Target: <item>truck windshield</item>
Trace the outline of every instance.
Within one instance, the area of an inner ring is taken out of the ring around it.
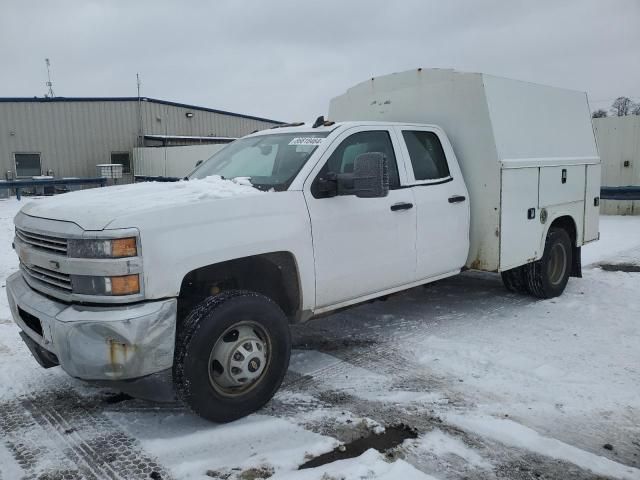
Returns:
[[[191,173],[189,179],[199,179],[209,176],[218,175],[226,179],[241,177],[248,177],[251,184],[257,188],[266,190],[271,189],[278,191],[286,190],[295,177],[315,150],[331,132],[301,132],[263,135],[242,138],[230,144],[218,152]]]

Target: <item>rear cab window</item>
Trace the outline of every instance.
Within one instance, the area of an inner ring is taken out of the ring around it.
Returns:
[[[449,167],[443,147],[436,133],[431,131],[423,130],[402,129],[401,132],[404,143],[406,147],[411,164],[412,170],[416,183],[434,183],[440,181],[447,180],[451,178]]]

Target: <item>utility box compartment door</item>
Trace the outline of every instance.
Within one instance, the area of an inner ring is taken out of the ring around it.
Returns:
[[[585,207],[584,230],[584,242],[588,242],[599,238],[599,211],[600,195],[601,173],[601,164],[586,165],[586,186]]]
[[[585,183],[585,165],[576,165],[572,166],[565,166],[541,167],[540,172],[540,208],[556,205],[580,201],[584,201]]]
[[[538,166],[529,168],[510,168],[502,170],[501,187],[501,216],[500,239],[500,271],[507,270],[535,260],[539,250],[542,227],[539,218],[538,198],[539,170]]]

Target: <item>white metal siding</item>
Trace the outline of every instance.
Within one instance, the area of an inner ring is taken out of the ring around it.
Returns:
[[[533,159],[541,161],[557,159],[556,163],[563,164],[569,159],[574,162],[579,159],[580,163],[597,163],[597,150],[590,118],[590,114],[585,93],[486,75],[482,75],[499,157],[502,161],[509,160],[523,160],[527,162]]]
[[[522,265],[524,259],[531,261],[538,257],[540,240],[544,228],[539,219],[539,211],[538,207],[539,199],[539,168],[528,168],[506,169],[502,170],[502,199],[500,249],[500,270],[505,270]],[[535,217],[529,220],[527,213],[532,207],[535,211]]]
[[[542,167],[540,171],[540,208],[545,207],[584,200],[585,196],[585,165],[577,166]],[[565,183],[561,180],[565,171]]]
[[[130,151],[137,141],[137,125],[135,103],[105,102],[1,102],[0,106],[0,123],[2,130],[0,137],[0,163],[3,178],[6,171],[15,171],[13,156],[15,152],[36,151],[41,153],[42,171],[53,170],[56,176],[96,176],[95,164],[110,163],[110,152],[115,151]]]
[[[599,207],[595,204],[594,199],[600,197],[601,165],[588,165],[586,171],[585,204],[584,227],[584,242],[588,242],[599,238]]]
[[[134,148],[133,155],[133,160],[135,167],[136,175],[151,176],[184,177],[193,171],[198,161],[204,161],[226,146],[226,144],[211,144],[207,145],[174,146],[170,147],[152,147]]]
[[[52,169],[56,177],[74,176],[79,177],[96,176],[96,164],[110,163],[110,152],[131,152],[138,144],[139,120],[137,100],[79,101],[61,101],[40,99],[33,101],[0,101],[0,178],[4,180],[7,170],[15,173],[14,152],[40,152],[43,172]],[[144,134],[155,134],[208,136],[213,135],[239,137],[250,133],[255,130],[272,127],[275,123],[220,113],[143,101],[142,106]],[[194,114],[192,118],[186,118],[187,111]]]
[[[145,134],[200,136],[218,136],[238,138],[258,130],[272,127],[275,124],[249,118],[228,115],[147,101],[142,102],[143,123]],[[186,117],[187,112],[194,115],[190,118]]]
[[[632,115],[632,116],[592,119],[602,163],[602,186],[640,186],[640,116]],[[604,214],[633,214],[640,215],[640,201],[633,201],[603,200],[601,204],[600,212]],[[629,161],[629,167],[624,166],[625,161]]]

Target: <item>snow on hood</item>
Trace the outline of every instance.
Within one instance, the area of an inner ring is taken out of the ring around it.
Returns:
[[[22,208],[21,212],[31,216],[72,222],[87,230],[101,230],[116,218],[127,215],[153,211],[168,207],[172,207],[211,200],[265,194],[252,186],[247,178],[223,179],[219,176],[211,176],[203,179],[173,182],[149,182],[91,189],[58,195],[39,202],[30,202]]]

